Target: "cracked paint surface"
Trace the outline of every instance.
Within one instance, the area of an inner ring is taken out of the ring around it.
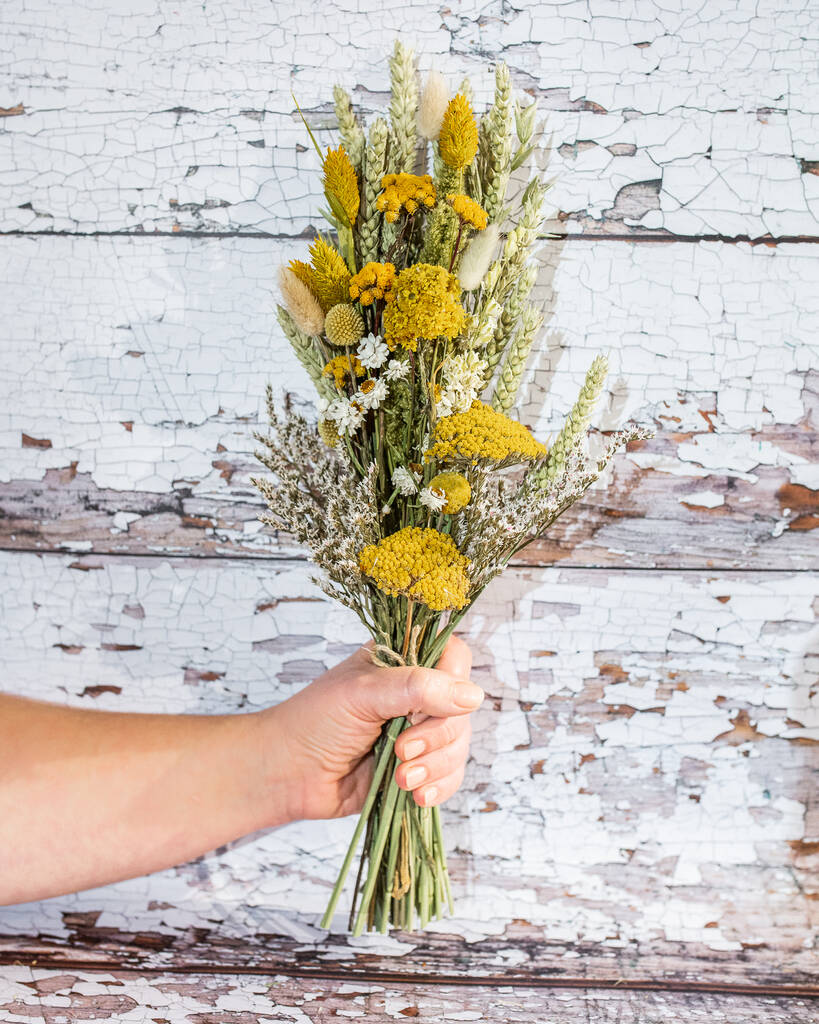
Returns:
[[[305,241],[285,245],[255,239],[53,239],[7,239],[0,252],[7,289],[1,336],[10,363],[2,386],[9,396],[0,416],[4,516],[0,521],[4,545],[96,550],[272,552],[278,542],[255,521],[261,504],[248,479],[254,470],[252,430],[261,424],[265,381],[312,402],[312,388],[272,318],[275,267],[306,249]],[[722,246],[710,243],[637,245],[598,241],[575,245],[545,243],[538,295],[552,312],[524,385],[521,415],[544,438],[560,427],[595,352],[608,350],[612,369],[596,423],[611,430],[632,416],[655,427],[657,438],[615,461],[613,487],[599,489],[555,531],[559,541],[526,557],[573,559],[579,564],[704,565],[704,546],[721,565],[809,568],[817,565],[813,528],[819,525],[819,458],[816,441],[819,346],[819,266],[808,246]]]
[[[351,5],[262,3],[252,0],[219,6],[181,7],[164,0],[123,10],[91,5],[70,19],[61,5],[15,0],[5,5],[0,84],[4,145],[11,154],[0,172],[0,186],[9,191],[1,221],[4,230],[72,231],[243,230],[297,234],[315,225],[321,197],[316,161],[290,95],[292,89],[324,144],[336,138],[330,84],[343,80],[368,120],[385,106],[386,57],[396,33],[417,49],[422,70],[439,66],[454,88],[469,74],[480,110],[492,96],[491,59],[506,59],[518,91],[538,100],[554,150],[550,172],[559,176],[552,195],[556,221],[570,232],[666,231],[678,234],[817,235],[819,191],[814,51],[809,42],[816,13],[812,0],[668,5],[651,0],[539,3],[472,0],[449,8],[427,0],[389,7],[367,1]],[[43,63],[43,38],[48,40],[48,61]]]
[[[678,943],[729,955],[761,947],[793,970],[813,954],[819,807],[816,803],[819,739],[817,585],[809,574],[632,573],[531,568],[511,571],[496,581],[470,614],[466,634],[476,654],[475,676],[489,696],[477,719],[467,783],[444,812],[458,915],[431,928],[472,944],[488,937],[564,944],[592,942],[604,949],[673,950]],[[302,562],[207,561],[28,555],[3,554],[2,638],[6,689],[81,706],[126,710],[187,712],[244,711],[281,701],[351,650],[363,635],[347,612],[323,599]],[[234,939],[273,931],[310,944],[324,940],[317,924],[354,823],[350,820],[293,824],[235,844],[187,866],[82,894],[0,910],[0,933],[72,938],[71,917],[94,912],[94,927],[182,936],[197,926]]]
[[[289,978],[284,976],[232,978],[201,974],[184,975],[111,972],[91,973],[10,967],[0,979],[0,1010],[9,1024],[63,1024],[97,1018],[104,1012],[107,1020],[132,1024],[250,1024],[265,1021],[293,1024],[313,1024],[337,1018],[362,1019],[377,1024],[413,1019],[421,1024],[473,1021],[507,1024],[537,1020],[546,1024],[651,1024],[706,1024],[729,1019],[734,1024],[763,1020],[772,1024],[811,1024],[816,1020],[810,1001],[798,998],[733,996],[615,991],[567,991],[481,987],[470,990],[455,985],[416,986],[355,980],[350,982]]]

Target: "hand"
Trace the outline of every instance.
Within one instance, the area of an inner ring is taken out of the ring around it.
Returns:
[[[263,713],[274,732],[266,740],[270,786],[289,786],[292,796],[286,818],[292,819],[341,817],[361,811],[372,778],[373,766],[372,748],[386,720],[409,715],[414,723],[397,738],[395,750],[402,762],[396,770],[396,781],[402,789],[411,790],[417,805],[428,806],[438,805],[453,795],[462,782],[471,732],[470,714],[483,702],[483,690],[468,681],[472,656],[466,643],[451,636],[436,669],[417,667],[384,668],[372,664],[369,644],[321,676],[293,697]],[[282,782],[281,766],[287,764],[287,778]]]

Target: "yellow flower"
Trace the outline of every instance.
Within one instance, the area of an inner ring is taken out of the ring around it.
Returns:
[[[364,323],[361,315],[355,307],[345,302],[332,306],[326,315],[324,329],[328,342],[335,347],[345,347],[358,343],[364,334]]]
[[[352,379],[351,361],[356,377],[361,378],[366,375],[366,371],[357,356],[344,354],[335,357],[328,362],[323,369],[323,375],[333,377],[336,387],[342,389],[346,381]]]
[[[386,221],[392,223],[397,220],[402,208],[410,214],[414,213],[421,205],[430,209],[436,202],[436,191],[431,176],[427,174],[422,176],[405,173],[384,175],[382,179],[382,191],[376,201],[376,208],[384,213]]]
[[[395,278],[395,266],[391,263],[368,262],[358,273],[351,278],[349,289],[350,298],[359,300],[362,305],[370,305],[377,299],[383,299],[387,302],[392,301]]]
[[[337,425],[334,421],[325,419],[320,419],[318,423],[318,432],[321,438],[328,447],[333,448],[339,444],[341,437],[339,433]]]
[[[467,573],[470,562],[460,553],[451,537],[431,528],[407,527],[365,548],[359,553],[359,565],[363,573],[370,577],[379,589],[391,596],[402,595],[420,602],[437,611],[461,608],[467,603],[470,583]]]
[[[355,224],[360,202],[359,189],[355,171],[343,146],[335,150],[329,148],[323,162],[324,182],[324,189],[338,201],[350,222],[351,226]]]
[[[292,259],[289,263],[288,267],[296,276],[300,280],[309,288],[314,295],[316,294],[315,274],[312,267],[309,264],[297,259]]]
[[[342,256],[336,249],[322,238],[318,236],[309,247],[313,272],[313,289],[325,312],[332,306],[349,301],[349,291],[350,273]]]
[[[464,95],[459,93],[450,100],[443,118],[439,140],[440,155],[446,164],[456,170],[462,170],[471,163],[477,151],[478,143],[478,129],[469,101]]]
[[[460,332],[465,324],[466,314],[460,302],[460,287],[455,277],[439,265],[415,264],[402,270],[396,278],[394,300],[385,308],[383,320],[384,339],[392,350],[399,345],[414,352],[419,338],[432,339],[444,337],[450,340]]]
[[[446,502],[441,511],[448,515],[459,513],[469,502],[471,497],[471,487],[466,477],[459,473],[451,472],[444,472],[438,474],[431,479],[428,485],[430,489],[441,493],[446,498]]]
[[[488,214],[479,204],[466,195],[460,194],[447,194],[446,201],[450,204],[461,221],[480,231],[486,228],[488,221]]]
[[[440,461],[465,461],[474,465],[480,460],[517,462],[539,458],[546,454],[547,448],[535,440],[526,427],[476,400],[466,412],[443,417],[437,421],[434,434],[434,444],[425,454],[425,459],[436,459]]]

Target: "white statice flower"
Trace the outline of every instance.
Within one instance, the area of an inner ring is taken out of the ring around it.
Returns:
[[[392,476],[392,483],[402,496],[409,496],[415,494],[418,490],[416,478],[412,471],[405,467],[401,466],[397,466],[393,471]]]
[[[419,500],[421,504],[427,507],[433,512],[437,512],[441,511],[447,502],[446,496],[443,492],[429,487],[425,487],[420,491]]]
[[[330,405],[330,401],[322,396],[319,396],[316,401],[317,410],[320,418],[321,419],[327,418],[327,413]]]
[[[370,370],[378,369],[385,363],[389,356],[389,348],[381,337],[371,333],[362,339],[357,350],[358,357],[364,367]]]
[[[441,394],[436,404],[437,416],[446,416],[467,411],[483,387],[487,363],[474,351],[468,350],[464,353],[448,356],[444,361],[442,367],[442,377]]]
[[[325,413],[327,419],[334,420],[340,433],[352,433],[359,429],[363,422],[364,416],[362,409],[355,405],[347,397],[341,397],[331,402]]]
[[[388,392],[388,387],[386,381],[380,378],[376,380],[371,378],[363,382],[358,390],[353,397],[352,401],[365,410],[371,410],[378,409],[382,402],[387,398]]]
[[[385,368],[382,375],[386,380],[390,382],[403,379],[409,374],[410,368],[409,360],[392,359]]]

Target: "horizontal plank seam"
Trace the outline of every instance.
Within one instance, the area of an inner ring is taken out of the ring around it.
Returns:
[[[546,240],[565,241],[606,241],[688,243],[712,242],[716,243],[776,246],[782,244],[819,244],[819,236],[805,235],[761,236],[709,234],[687,235],[668,233],[588,233],[550,233],[542,237]],[[257,231],[210,231],[178,230],[137,231],[121,230],[84,232],[55,230],[30,230],[15,229],[0,232],[0,237],[12,238],[23,237],[63,237],[84,239],[89,238],[131,238],[146,239],[157,238],[236,239],[260,239],[284,241],[309,240],[315,236],[311,232],[295,234],[277,233]]]
[[[136,559],[155,560],[181,560],[226,562],[256,562],[264,564],[293,562],[311,564],[307,556],[297,552],[292,554],[276,553],[265,555],[242,552],[235,554],[224,553],[166,552],[130,552],[126,550],[103,550],[83,551],[70,549],[25,547],[0,545],[0,553],[86,558]],[[814,573],[819,571],[819,565],[806,567],[737,567],[708,565],[696,566],[639,566],[615,564],[566,564],[559,560],[543,563],[535,563],[522,560],[513,560],[508,563],[511,568],[557,568],[568,571],[686,573],[713,572],[717,573],[780,574]]]
[[[501,987],[644,991],[720,994],[732,996],[777,996],[819,999],[819,984],[808,984],[717,982],[646,978],[599,978],[531,976],[509,973],[499,975],[467,976],[432,973],[418,974],[397,972],[331,968],[301,969],[280,964],[268,970],[254,966],[206,964],[177,964],[153,967],[119,963],[115,960],[90,960],[44,956],[38,953],[18,955],[0,953],[0,964],[45,969],[62,969],[101,972],[113,971],[151,975],[171,974],[176,975],[206,974],[268,977],[276,975],[309,980],[339,980],[349,982],[382,983],[431,986],[444,984],[471,988]]]

